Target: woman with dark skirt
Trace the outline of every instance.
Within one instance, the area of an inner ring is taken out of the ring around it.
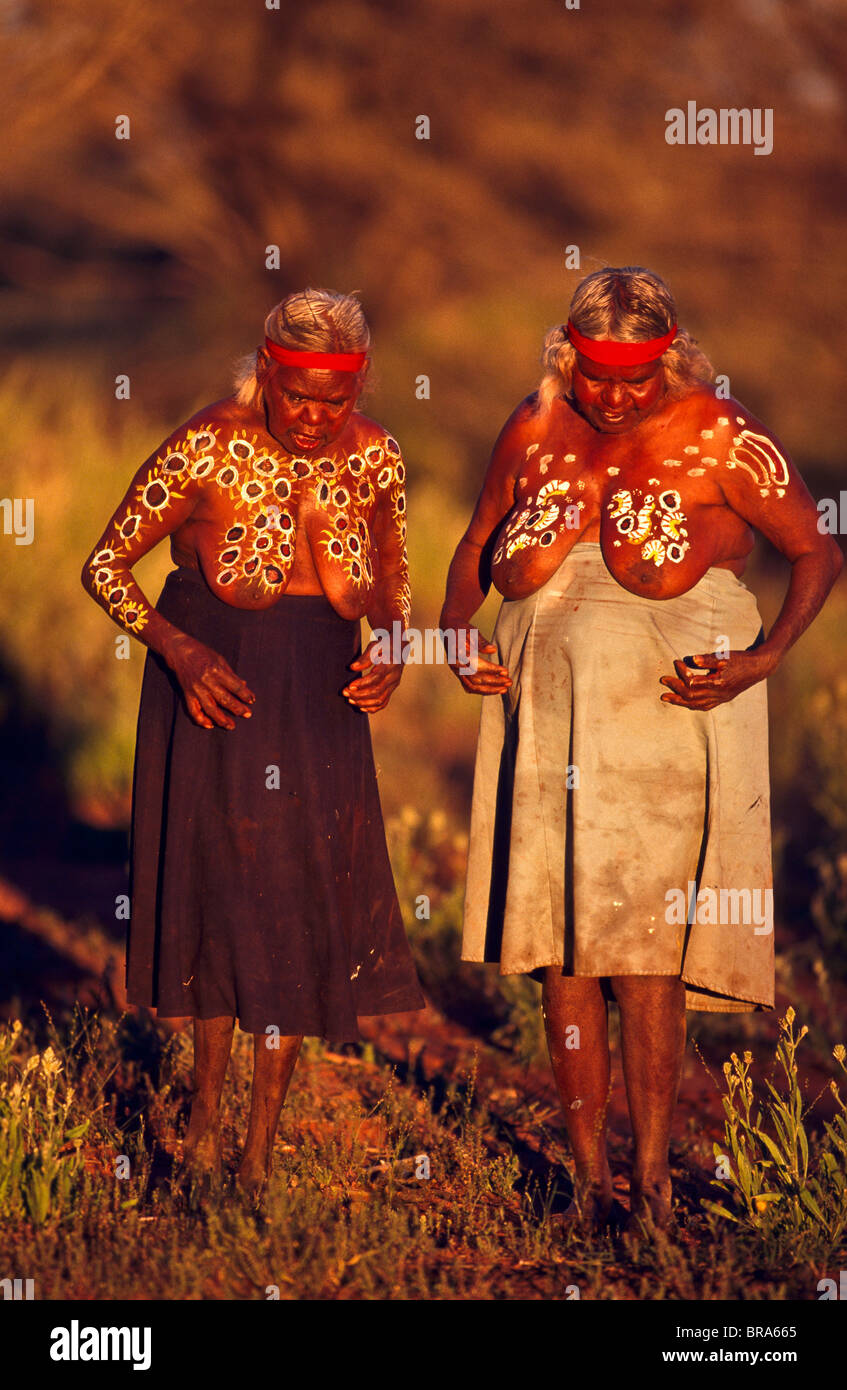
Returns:
[[[280,1112],[304,1035],[351,1042],[359,1037],[357,1018],[416,1010],[424,1005],[404,931],[387,852],[367,716],[385,707],[401,677],[402,665],[383,662],[375,641],[360,655],[360,618],[366,615],[373,629],[409,623],[404,465],[396,441],[355,409],[369,366],[369,329],[355,297],[308,289],[285,298],[266,318],[264,344],[240,364],[235,395],[204,408],[171,435],[140,469],[82,570],[84,586],[117,622],[148,646],[139,715],[133,795],[127,989],[129,1002],[157,1009],[159,1017],[194,1019],[195,1091],[183,1155],[188,1171],[218,1177],[221,1163],[219,1107],[235,1024],[255,1036],[251,1116],[237,1183],[255,1197],[267,1180]],[[136,584],[131,567],[167,535],[175,565],[154,609]]]

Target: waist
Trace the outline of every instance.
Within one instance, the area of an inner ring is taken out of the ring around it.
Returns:
[[[294,595],[283,593],[270,606],[257,609],[242,608],[228,603],[214,593],[199,570],[179,566],[167,575],[157,606],[171,598],[185,597],[194,606],[201,606],[218,614],[220,619],[245,624],[259,621],[284,623],[294,617],[306,621],[325,620],[347,628],[359,628],[359,620],[345,618],[339,615],[325,594]]]

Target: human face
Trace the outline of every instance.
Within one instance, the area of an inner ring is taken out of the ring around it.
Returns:
[[[573,393],[580,411],[593,427],[605,433],[620,434],[632,429],[654,410],[665,394],[664,373],[660,358],[651,363],[629,366],[603,365],[577,353],[572,380]]]
[[[340,436],[352,413],[361,390],[361,384],[356,373],[332,370],[294,368],[266,360],[268,368],[259,375],[263,391],[268,429],[290,454],[309,456],[329,445]]]

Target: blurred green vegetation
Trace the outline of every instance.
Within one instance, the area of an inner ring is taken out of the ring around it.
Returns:
[[[54,373],[49,383],[32,366],[21,363],[0,383],[0,421],[9,456],[4,480],[8,495],[35,499],[33,544],[17,546],[8,536],[0,587],[6,619],[2,641],[4,661],[41,717],[61,762],[71,802],[100,822],[126,816],[126,797],[131,785],[135,724],[145,650],[133,641],[130,659],[117,659],[118,630],[87,596],[79,582],[83,562],[133,474],[151,448],[143,422],[130,412],[110,418],[80,369]],[[171,566],[166,548],[162,546],[136,568],[143,589],[156,597]]]

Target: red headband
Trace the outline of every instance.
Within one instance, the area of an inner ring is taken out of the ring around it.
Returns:
[[[265,350],[278,362],[287,366],[351,372],[357,372],[365,363],[366,352],[342,353],[332,353],[287,349],[265,337]]]
[[[631,343],[625,343],[610,339],[594,339],[583,336],[569,319],[565,330],[568,337],[576,350],[591,360],[604,365],[618,365],[627,366],[643,364],[659,358],[671,344],[677,334],[677,323],[673,325],[669,332],[662,336],[651,340]]]

